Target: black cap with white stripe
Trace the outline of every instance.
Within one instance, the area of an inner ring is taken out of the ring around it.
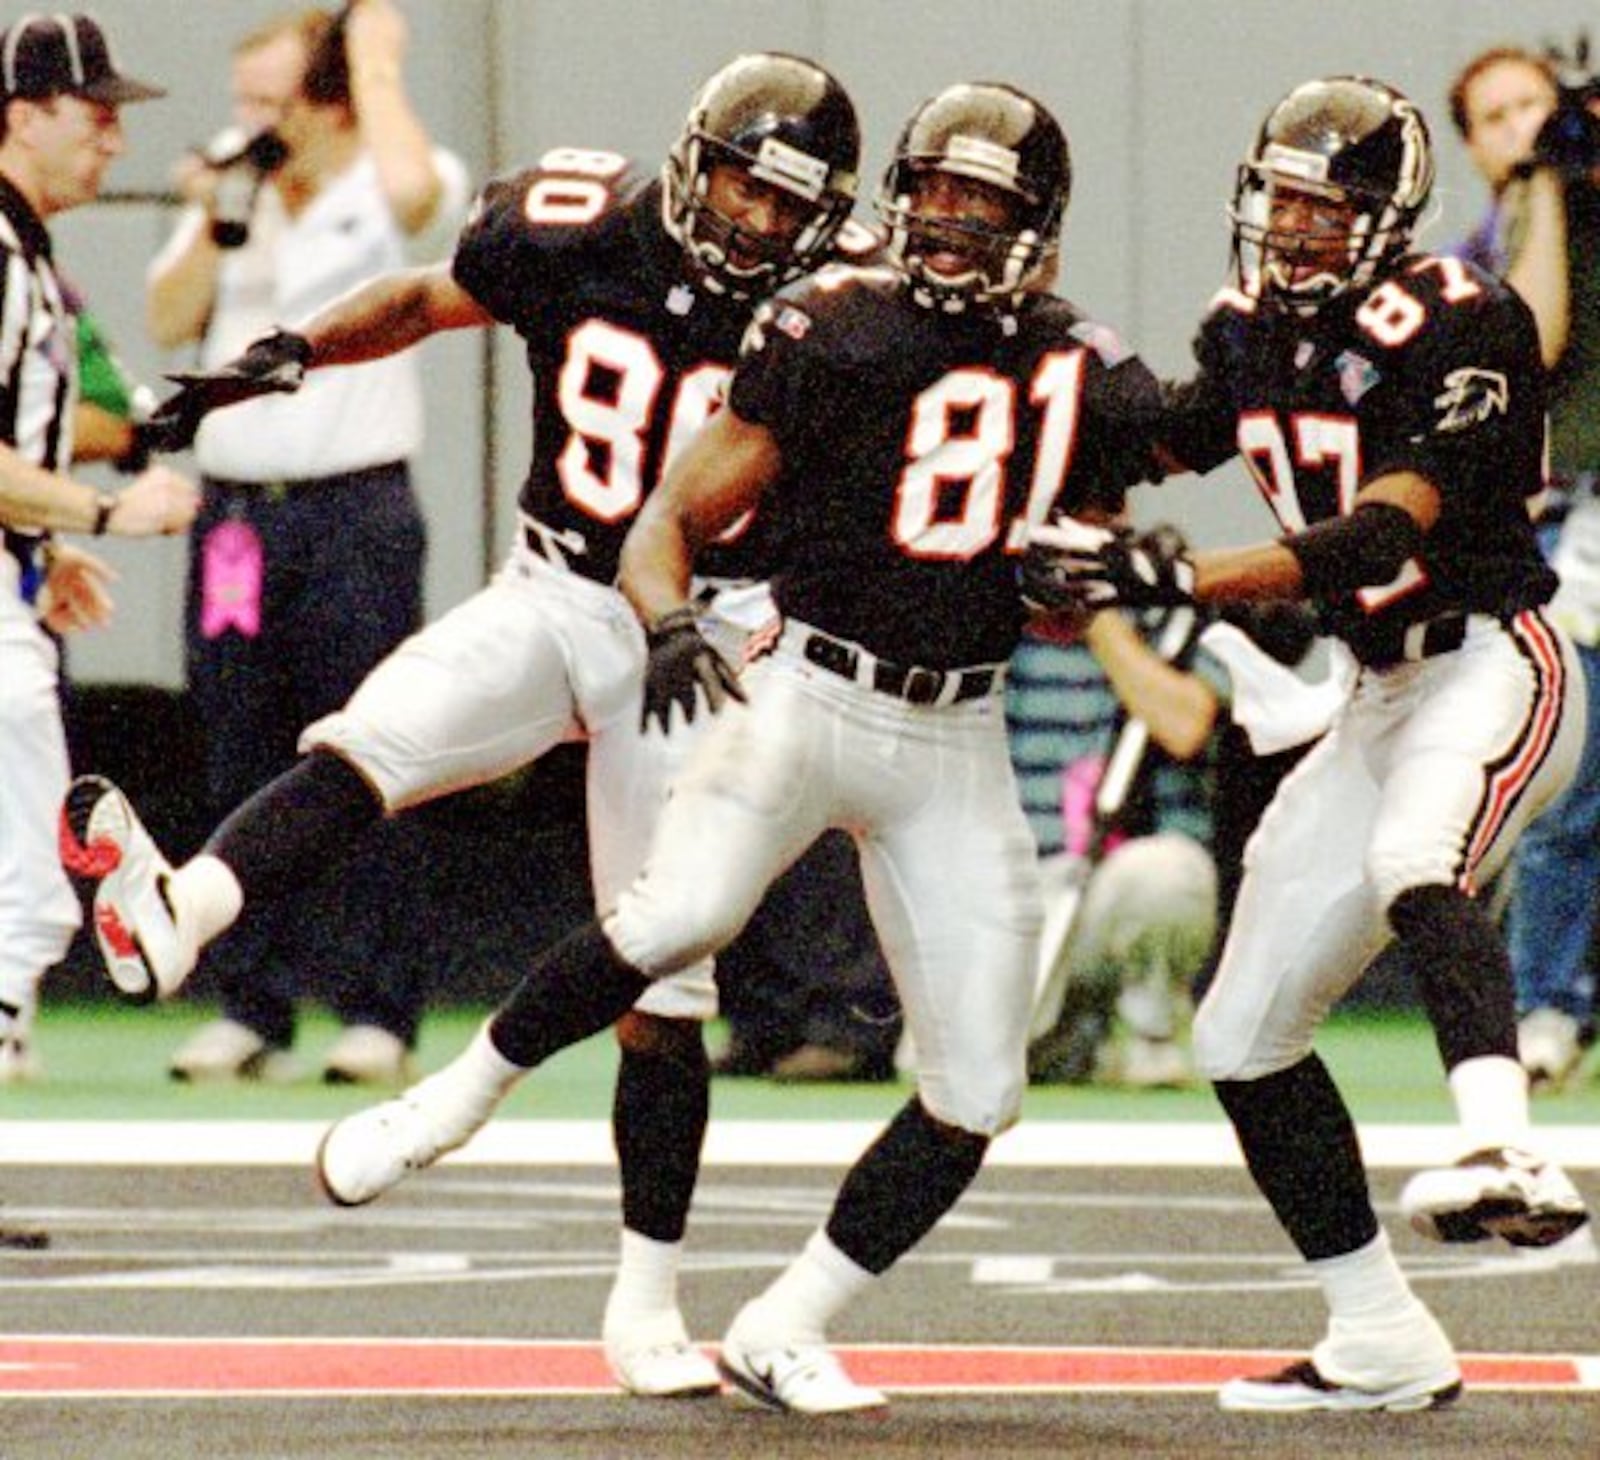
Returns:
[[[165,90],[134,79],[119,70],[104,32],[96,20],[87,14],[34,14],[25,15],[0,34],[0,98],[37,100],[64,94],[81,96],[89,100],[112,105],[163,97]]]

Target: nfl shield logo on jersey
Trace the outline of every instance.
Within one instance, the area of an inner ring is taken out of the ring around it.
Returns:
[[[1353,351],[1346,350],[1338,356],[1335,363],[1341,392],[1352,407],[1358,404],[1361,399],[1379,380],[1379,372],[1367,359]]]
[[[775,327],[792,339],[802,341],[809,332],[812,322],[810,317],[800,310],[792,306],[785,305],[778,314],[775,321]]]

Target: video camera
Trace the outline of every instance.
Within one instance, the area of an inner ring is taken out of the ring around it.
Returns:
[[[1558,83],[1558,104],[1537,135],[1529,160],[1518,170],[1525,175],[1541,165],[1555,169],[1564,179],[1600,184],[1600,87],[1600,75],[1590,70],[1590,41],[1587,32],[1579,32],[1570,50],[1547,44],[1545,51]]]
[[[218,247],[229,249],[241,247],[248,241],[250,221],[258,192],[264,180],[280,167],[287,158],[287,148],[275,131],[267,130],[248,136],[230,127],[199,152],[202,159],[217,175],[216,191],[212,209],[211,235]]]
[[[288,158],[288,147],[274,129],[265,129],[250,136],[230,127],[199,153],[203,160],[217,174],[217,187],[212,209],[211,236],[219,248],[234,249],[248,243],[251,218],[261,186]],[[357,0],[349,0],[327,19],[327,23],[308,60],[300,88],[305,99],[314,105],[327,105],[349,101],[349,70],[346,40],[348,22]]]

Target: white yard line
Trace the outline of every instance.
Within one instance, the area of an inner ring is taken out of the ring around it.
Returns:
[[[326,1122],[257,1120],[180,1122],[132,1121],[19,1121],[0,1124],[0,1165],[298,1165],[311,1162]],[[996,1142],[989,1163],[1008,1167],[1147,1166],[1238,1166],[1242,1164],[1230,1130],[1222,1124],[1166,1122],[1074,1122],[1038,1120],[1024,1123]],[[874,1121],[713,1121],[707,1140],[705,1163],[715,1166],[789,1166],[832,1165],[852,1160],[882,1129]],[[613,1165],[610,1125],[603,1121],[508,1120],[492,1123],[467,1148],[445,1159],[457,1165]],[[1366,1160],[1373,1167],[1406,1167],[1446,1163],[1462,1153],[1453,1126],[1435,1125],[1365,1125],[1361,1133]],[[1568,1168],[1600,1168],[1600,1126],[1552,1126],[1537,1129],[1537,1149]]]

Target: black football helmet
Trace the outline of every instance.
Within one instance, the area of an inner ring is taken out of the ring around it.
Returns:
[[[1365,77],[1341,76],[1308,82],[1288,94],[1267,115],[1248,158],[1240,168],[1232,209],[1234,267],[1240,288],[1267,304],[1307,317],[1352,288],[1363,287],[1407,249],[1431,192],[1435,169],[1429,129],[1415,106],[1393,87]],[[1354,208],[1354,216],[1334,229],[1273,226],[1274,190]]]
[[[697,93],[679,138],[669,152],[663,172],[663,221],[667,230],[684,248],[707,287],[738,299],[761,297],[820,264],[854,204],[859,165],[860,133],[854,106],[841,85],[827,72],[805,59],[778,53],[753,53],[736,58],[713,75]],[[780,243],[742,233],[735,223],[710,207],[706,197],[713,165],[733,162],[762,181],[794,194],[814,205],[812,214],[794,239]]]
[[[912,296],[922,305],[948,312],[1014,303],[1028,281],[1056,254],[1071,184],[1071,160],[1066,136],[1054,117],[1037,101],[1010,86],[988,82],[953,85],[922,103],[904,126],[875,204],[889,231],[887,250],[890,262],[912,282]],[[917,213],[914,200],[918,177],[934,170],[981,181],[1003,191],[1014,205],[1011,225],[1000,230],[940,220]],[[930,270],[926,261],[939,239],[959,237],[974,266],[959,276]]]

